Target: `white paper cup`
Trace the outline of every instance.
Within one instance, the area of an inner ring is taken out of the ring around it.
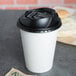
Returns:
[[[53,64],[55,50],[57,35],[57,30],[51,32],[43,33],[32,33],[21,30],[20,29],[21,35],[21,36],[23,47],[25,60],[26,66],[28,69],[29,70],[36,73],[42,73],[48,71],[52,68]]]
[[[26,15],[21,16],[18,21],[18,24],[17,24],[20,29],[22,42],[24,54],[26,66],[29,71],[37,73],[42,73],[48,71],[52,68],[53,64],[55,49],[57,37],[58,28],[61,26],[61,22],[60,19],[55,11],[55,10],[48,8],[41,8],[39,9],[30,11],[26,11],[25,14]],[[49,15],[46,16],[46,13]],[[44,13],[45,17],[43,15]],[[45,10],[46,12],[45,14]],[[38,15],[39,13],[39,17]]]

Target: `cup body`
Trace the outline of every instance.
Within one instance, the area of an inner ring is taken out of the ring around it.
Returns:
[[[57,31],[59,30],[55,30],[50,32],[36,33],[28,32],[21,29],[20,28],[22,42],[24,54],[25,61],[27,69],[32,72],[39,73],[47,72],[48,71],[52,68],[53,64],[55,49],[57,37]]]

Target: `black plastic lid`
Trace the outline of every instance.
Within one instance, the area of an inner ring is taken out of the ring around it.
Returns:
[[[51,31],[53,31],[57,29],[61,26],[61,21],[58,15],[54,9],[48,8],[39,8],[37,9],[29,10],[25,11],[25,14],[21,16],[18,20],[17,25],[20,29],[31,32],[37,32],[35,33],[40,32],[41,32],[44,31],[42,32],[48,31],[46,32]]]

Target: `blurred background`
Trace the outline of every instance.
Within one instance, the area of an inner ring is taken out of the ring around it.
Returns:
[[[56,6],[64,6],[72,8],[75,8],[76,10],[76,0],[0,0],[0,9],[7,10],[13,10],[11,9],[15,10],[13,9],[17,10],[15,9],[21,10],[26,9],[30,9],[42,7],[48,7],[52,8]]]

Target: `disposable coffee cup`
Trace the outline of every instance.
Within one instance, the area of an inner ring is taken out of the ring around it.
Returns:
[[[54,9],[48,8],[40,8],[36,9],[30,10],[25,11],[25,14],[21,16],[18,20],[17,25],[20,29],[21,36],[23,48],[24,56],[27,69],[32,72],[37,73],[41,73],[49,71],[51,69],[53,65],[54,56],[56,44],[57,36],[58,29],[59,29],[61,25],[61,21],[58,15]]]

